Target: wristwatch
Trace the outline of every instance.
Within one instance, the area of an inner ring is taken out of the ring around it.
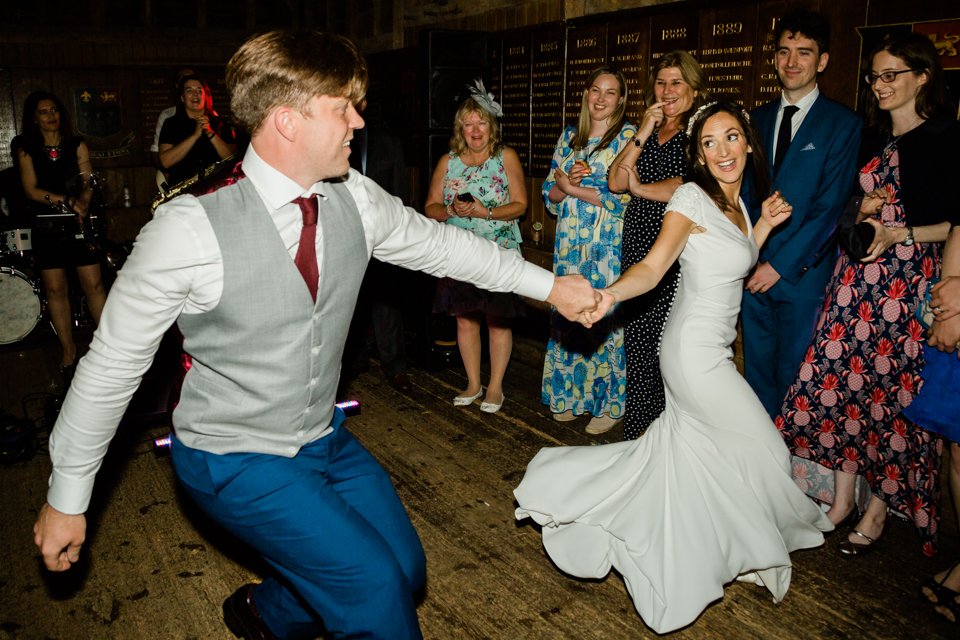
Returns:
[[[637,147],[642,147],[643,143],[639,138],[638,136],[634,136],[633,140],[633,144]]]
[[[909,246],[913,245],[915,241],[914,234],[914,230],[912,226],[907,226],[907,233],[906,237],[902,243],[905,246]]]
[[[487,215],[486,220],[488,221],[492,221],[493,219],[493,208],[488,206],[487,211]]]

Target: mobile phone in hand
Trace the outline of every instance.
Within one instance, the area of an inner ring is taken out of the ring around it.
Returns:
[[[455,197],[462,202],[474,202],[474,197],[469,193],[461,193]]]

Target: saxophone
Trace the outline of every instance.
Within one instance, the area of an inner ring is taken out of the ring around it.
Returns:
[[[235,166],[239,158],[240,154],[236,153],[224,159],[208,166],[202,169],[196,174],[182,181],[171,187],[164,189],[164,185],[160,185],[160,190],[153,199],[150,206],[151,214],[155,213],[156,209],[161,205],[186,192],[193,187],[207,178],[218,174],[225,169]]]

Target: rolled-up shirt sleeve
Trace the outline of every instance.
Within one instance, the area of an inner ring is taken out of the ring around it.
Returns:
[[[143,376],[150,366],[164,333],[182,312],[199,312],[210,308],[219,299],[222,268],[217,242],[201,242],[199,235],[214,234],[198,202],[193,197],[182,197],[162,206],[156,217],[141,229],[133,249],[111,289],[89,350],[81,360],[49,440],[49,447],[53,470],[50,477],[47,500],[52,507],[67,514],[83,513],[88,506],[96,474],[119,423]],[[212,280],[217,286],[207,286]]]
[[[414,270],[471,283],[489,291],[511,292],[540,301],[546,300],[554,286],[554,275],[549,271],[525,261],[519,251],[500,248],[496,243],[481,238],[467,231],[432,220],[403,205],[401,200],[389,194],[372,181],[352,171],[346,183],[358,206],[364,228],[369,253],[379,260]]]

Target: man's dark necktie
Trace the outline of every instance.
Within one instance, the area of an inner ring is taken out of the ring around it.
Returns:
[[[799,111],[799,107],[793,106],[784,106],[783,113],[778,133],[777,142],[773,166],[773,173],[776,175],[791,143],[792,133],[792,128],[791,121],[794,114]]]
[[[316,301],[319,276],[316,253],[316,228],[318,216],[318,200],[316,195],[308,198],[299,197],[292,201],[300,207],[303,217],[303,226],[301,232],[298,249],[295,258],[295,263],[304,279],[314,301]]]

